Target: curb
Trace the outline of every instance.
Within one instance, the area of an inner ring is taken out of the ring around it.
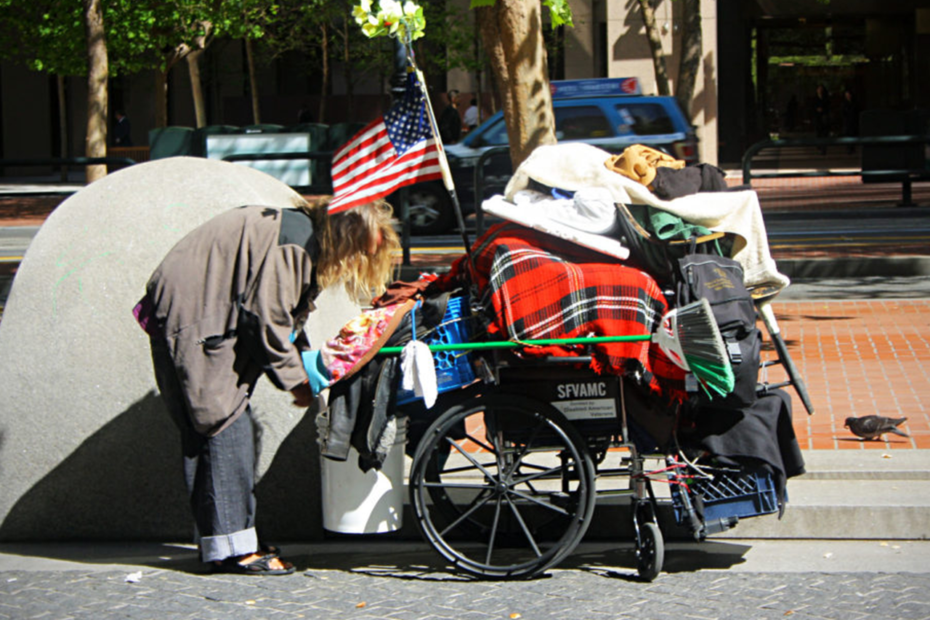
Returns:
[[[930,256],[913,256],[805,258],[776,258],[776,263],[780,272],[793,280],[814,279],[834,279],[872,277],[914,277],[930,275]],[[452,258],[443,255],[437,257],[435,261],[424,262],[414,265],[400,265],[398,278],[403,281],[415,281],[421,272],[448,273],[451,263],[458,255]]]
[[[930,275],[930,256],[906,256],[828,258],[820,259],[801,258],[787,259],[775,259],[780,272],[792,279],[820,279],[870,277],[891,277],[896,276],[913,277]]]

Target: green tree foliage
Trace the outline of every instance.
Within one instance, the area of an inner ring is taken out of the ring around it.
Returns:
[[[224,35],[236,38],[261,36],[262,16],[275,6],[258,0],[227,0],[210,2],[201,0],[101,0],[105,24],[110,76],[164,66],[166,59],[165,50],[192,44],[210,28],[214,36]],[[62,0],[0,0],[0,33],[4,41],[0,54],[36,70],[58,75],[86,75],[86,47],[81,4]]]
[[[389,47],[378,42],[372,43],[363,34],[352,15],[354,4],[352,0],[279,0],[274,16],[266,22],[261,43],[262,52],[275,58],[290,54],[302,59],[302,65],[308,75],[320,76],[322,95],[316,118],[326,123],[327,113],[327,97],[332,91],[332,67],[336,61],[341,61],[348,98],[348,117],[353,119],[354,101],[354,86],[363,75],[388,74],[392,71],[392,57]]]

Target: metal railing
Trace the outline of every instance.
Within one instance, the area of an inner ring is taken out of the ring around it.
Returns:
[[[753,179],[796,177],[830,177],[851,176],[886,177],[892,182],[900,181],[902,185],[902,205],[913,206],[911,184],[914,179],[930,178],[930,168],[925,167],[908,169],[865,169],[860,166],[860,170],[815,170],[764,172],[752,172],[752,158],[763,150],[810,146],[825,148],[833,146],[844,146],[848,147],[864,145],[905,146],[911,144],[930,144],[930,135],[902,135],[900,136],[884,136],[837,138],[815,138],[772,140],[764,140],[751,145],[743,155],[742,164],[743,184],[750,185]]]
[[[62,158],[58,157],[48,158],[22,158],[0,159],[0,168],[9,167],[30,167],[49,166],[53,167],[98,165],[102,164],[109,165],[133,165],[138,162],[128,157],[109,157],[76,157]]]

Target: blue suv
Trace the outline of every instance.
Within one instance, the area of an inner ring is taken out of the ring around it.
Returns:
[[[640,96],[637,78],[610,78],[604,79],[557,81],[551,83],[557,141],[583,141],[615,154],[634,144],[644,144],[661,150],[690,164],[699,162],[698,147],[694,129],[672,97]],[[502,112],[498,111],[466,136],[460,143],[445,146],[456,189],[464,214],[472,213],[475,208],[475,167],[481,155],[492,148],[508,146],[508,138]],[[443,234],[455,228],[456,220],[451,201],[441,182],[428,182],[409,187],[409,217],[412,234]],[[509,152],[487,156],[484,165],[483,199],[503,191],[512,174]]]

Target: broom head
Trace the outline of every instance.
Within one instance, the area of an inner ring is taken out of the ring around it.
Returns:
[[[724,397],[734,389],[735,379],[724,342],[713,315],[709,302],[703,298],[695,302],[671,311],[663,317],[662,323],[652,338],[667,356],[679,367],[692,373],[711,398],[714,393]]]

